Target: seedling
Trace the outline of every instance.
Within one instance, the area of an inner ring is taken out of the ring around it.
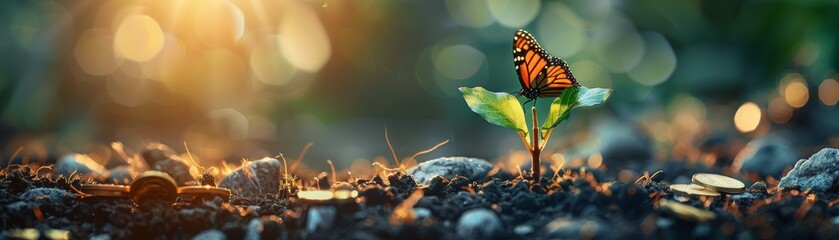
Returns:
[[[531,170],[533,178],[538,181],[540,177],[540,153],[545,146],[554,128],[560,123],[568,118],[572,109],[597,105],[605,102],[611,93],[612,89],[596,88],[590,88],[573,86],[564,90],[561,95],[555,98],[550,106],[548,114],[540,129],[535,105],[531,108],[532,116],[532,128],[527,127],[523,108],[521,103],[515,96],[505,92],[491,92],[479,86],[474,88],[464,87],[459,88],[471,110],[479,115],[490,123],[508,128],[517,132],[526,148],[532,155]]]

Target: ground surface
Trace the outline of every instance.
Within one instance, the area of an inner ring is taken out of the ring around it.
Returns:
[[[230,201],[180,202],[173,205],[155,201],[137,205],[128,200],[81,199],[71,187],[83,183],[78,178],[68,182],[65,178],[50,179],[34,177],[34,170],[25,167],[7,169],[0,178],[0,229],[47,228],[69,230],[74,238],[83,239],[108,236],[114,239],[189,239],[199,234],[206,237],[281,239],[463,239],[467,238],[522,239],[568,238],[621,239],[655,238],[660,239],[716,239],[735,238],[755,239],[766,238],[787,239],[836,238],[839,234],[834,218],[839,215],[836,196],[795,191],[779,192],[762,182],[746,188],[746,193],[733,196],[723,196],[712,200],[690,199],[686,204],[715,212],[715,219],[705,222],[697,222],[657,207],[658,199],[673,199],[667,178],[663,176],[651,180],[625,183],[614,181],[615,177],[596,170],[580,169],[561,170],[554,181],[544,178],[538,184],[504,172],[476,182],[462,177],[432,179],[428,185],[419,185],[409,176],[397,171],[385,178],[357,179],[350,183],[334,183],[333,187],[350,184],[360,192],[358,202],[339,206],[332,222],[329,218],[307,219],[307,205],[295,199],[272,195],[256,197],[233,196]],[[670,178],[692,172],[681,165],[666,166],[674,171]],[[410,196],[416,191],[422,191],[422,197]],[[404,206],[415,202],[413,208]],[[3,239],[9,231],[3,231]]]

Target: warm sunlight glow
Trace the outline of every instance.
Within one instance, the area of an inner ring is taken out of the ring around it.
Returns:
[[[120,24],[115,34],[114,49],[118,56],[134,61],[141,62],[149,60],[158,54],[164,45],[164,36],[160,26],[155,19],[146,15],[137,15],[126,17]]]
[[[81,34],[78,39],[74,51],[74,57],[80,68],[86,73],[91,75],[102,76],[113,73],[119,66],[121,62],[117,61],[113,53],[114,37],[105,29],[90,29]]]
[[[310,9],[292,2],[287,5],[287,9],[281,15],[282,22],[278,29],[279,34],[281,37],[277,43],[283,55],[287,61],[299,69],[310,72],[315,72],[321,69],[326,63],[330,56],[331,50],[330,42],[326,31],[315,13]]]
[[[737,111],[734,117],[734,121],[735,125],[739,131],[744,132],[750,132],[755,130],[760,123],[761,115],[761,111],[757,104],[751,102],[747,102],[740,106]]]
[[[241,9],[232,3],[224,0],[213,0],[203,2],[198,9],[195,9],[197,15],[195,17],[195,30],[202,41],[209,46],[229,46],[240,39],[244,36],[245,24],[245,16]]]

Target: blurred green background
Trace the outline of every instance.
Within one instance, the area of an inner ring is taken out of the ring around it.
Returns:
[[[515,29],[527,28],[550,54],[566,59],[581,85],[616,89],[605,106],[575,112],[570,120],[557,127],[544,159],[563,160],[602,158],[600,152],[623,145],[651,150],[649,160],[702,159],[702,144],[720,133],[734,154],[748,141],[773,134],[789,138],[804,156],[823,146],[839,146],[838,84],[836,79],[839,1],[679,1],[657,0],[625,1],[599,0],[542,1],[532,0],[449,0],[445,1],[343,0],[134,0],[116,1],[94,0],[54,1],[37,0],[0,2],[0,52],[0,141],[5,159],[18,150],[33,161],[45,161],[70,152],[87,152],[117,140],[136,152],[149,142],[160,141],[181,152],[185,141],[205,164],[273,156],[280,151],[294,158],[309,141],[314,143],[303,163],[316,170],[327,170],[326,159],[332,159],[338,169],[368,168],[371,161],[391,161],[384,135],[386,126],[398,156],[405,158],[449,138],[450,143],[419,159],[458,155],[517,163],[529,161],[517,134],[485,122],[469,110],[456,87],[481,85],[492,91],[517,92],[520,87],[512,64],[511,43]],[[545,110],[550,99],[539,99],[538,105]]]

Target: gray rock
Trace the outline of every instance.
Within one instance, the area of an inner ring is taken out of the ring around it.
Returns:
[[[259,218],[253,218],[248,224],[244,238],[246,240],[257,240],[261,239],[261,233],[263,228],[263,224]]]
[[[133,180],[132,172],[130,166],[121,166],[109,170],[106,179],[107,182],[115,184],[130,184]]]
[[[514,228],[514,233],[518,235],[527,235],[533,232],[533,226],[526,224],[521,224],[523,225],[519,225]]]
[[[469,210],[462,214],[457,223],[457,233],[462,237],[468,239],[491,239],[498,238],[499,233],[501,233],[503,229],[503,225],[497,215],[493,211],[486,209],[481,208]]]
[[[141,155],[145,161],[149,166],[153,166],[159,161],[167,159],[176,154],[174,150],[163,144],[159,143],[150,143],[142,150]]]
[[[450,180],[456,176],[463,176],[468,178],[471,180],[476,180],[485,177],[488,172],[492,169],[492,165],[483,159],[460,157],[445,157],[427,161],[407,170],[407,172],[418,182],[426,184],[435,176],[440,175]]]
[[[106,171],[104,166],[97,162],[87,155],[83,154],[68,154],[59,159],[55,165],[54,174],[60,174],[65,176],[69,176],[74,173],[77,174],[97,177],[103,175]]]
[[[178,186],[185,186],[190,185],[190,183],[196,180],[189,172],[189,166],[184,159],[180,159],[179,157],[175,156],[171,156],[170,158],[158,161],[152,166],[152,169],[166,173],[174,179]]]
[[[595,218],[574,218],[562,217],[554,220],[547,224],[542,230],[547,234],[546,237],[552,239],[614,239],[615,235],[609,234],[612,229],[606,222]]]
[[[762,178],[772,176],[776,178],[780,178],[786,168],[793,166],[798,159],[798,154],[785,139],[774,137],[769,137],[750,142],[737,156],[734,164],[742,174],[756,173]]]
[[[212,229],[210,230],[206,230],[202,232],[201,232],[193,237],[192,240],[226,240],[226,237],[224,233],[218,230]]]
[[[416,218],[418,219],[422,219],[431,217],[432,216],[432,212],[429,209],[420,207],[415,207],[417,208],[413,208],[414,213]]]
[[[781,179],[778,188],[782,190],[795,189],[805,190],[810,189],[816,192],[824,193],[828,192],[839,193],[839,149],[831,148],[824,148],[807,159],[802,159],[797,162],[794,167],[786,176]]]
[[[310,233],[320,230],[327,230],[333,225],[337,213],[337,209],[335,207],[326,205],[328,206],[318,206],[310,207],[307,212],[306,221],[306,231]]]
[[[247,166],[249,171],[244,171],[242,167],[237,168],[221,180],[219,187],[230,189],[237,192],[242,195],[251,196],[263,194],[275,194],[279,192],[279,187],[281,182],[280,169],[280,162],[276,159],[267,157],[259,160],[249,162]]]

